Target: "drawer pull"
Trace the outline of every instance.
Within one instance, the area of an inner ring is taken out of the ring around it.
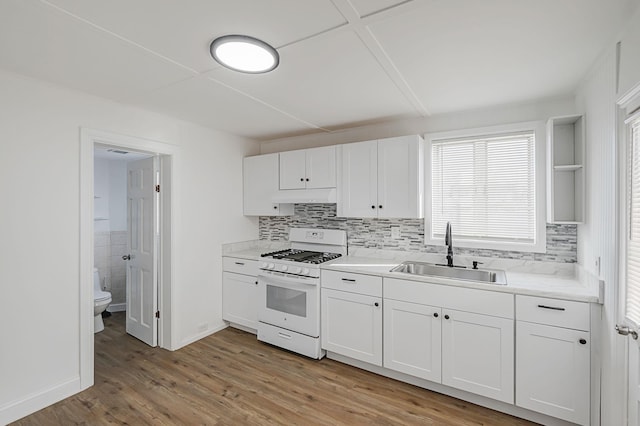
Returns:
[[[240,262],[235,262],[236,265],[244,266],[245,264],[246,263]]]
[[[278,336],[282,338],[290,340],[292,337],[293,336],[280,332],[278,332]]]
[[[550,306],[544,305],[539,305],[541,304],[537,305],[540,308],[554,310],[561,311],[565,311],[565,308],[559,307]]]
[[[342,278],[342,281],[348,282],[352,282],[354,283],[357,281],[354,279]]]

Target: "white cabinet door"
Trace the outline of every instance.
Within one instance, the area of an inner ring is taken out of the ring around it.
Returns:
[[[590,374],[590,337],[588,332],[518,321],[516,343],[516,405],[575,423],[583,425],[589,424]]]
[[[439,383],[441,379],[441,308],[386,299],[384,299],[384,367],[414,376]]]
[[[249,157],[245,157],[243,163],[243,214],[249,216],[268,216],[293,215],[293,204],[276,204],[271,201],[273,196],[279,187],[279,155],[276,153]]]
[[[423,145],[422,138],[417,135],[412,135],[378,140],[378,218],[423,218],[423,191],[424,183],[423,160]]]
[[[329,351],[382,367],[382,298],[322,288],[321,314],[321,332],[322,348]]]
[[[279,188],[283,190],[290,189],[305,189],[306,167],[305,163],[306,161],[305,150],[298,150],[296,151],[282,152],[279,154],[280,158],[280,165]]]
[[[256,277],[227,272],[223,272],[223,319],[227,321],[247,327],[256,331],[258,323],[257,315],[259,295]]]
[[[505,402],[513,404],[514,400],[514,320],[447,309],[443,309],[442,328],[442,383],[449,386]]]
[[[338,195],[337,216],[342,217],[377,217],[378,213],[377,191],[378,161],[377,141],[367,141],[363,142],[346,144],[338,146]]]
[[[306,149],[306,172],[305,181],[307,189],[324,188],[336,188],[336,146],[330,146],[310,149]]]

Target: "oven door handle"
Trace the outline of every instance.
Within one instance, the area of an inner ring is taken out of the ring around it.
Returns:
[[[258,279],[259,283],[263,282],[267,284],[271,284],[289,287],[290,288],[302,288],[317,287],[320,281],[316,280],[306,280],[303,278],[298,277],[278,276],[270,276],[259,274]]]

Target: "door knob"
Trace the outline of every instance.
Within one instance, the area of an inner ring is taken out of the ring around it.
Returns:
[[[122,258],[124,260],[130,260],[131,258],[130,254],[126,254],[128,255],[123,255]]]
[[[618,333],[618,334],[626,336],[629,335],[635,340],[639,339],[638,338],[638,334],[635,330],[631,329],[627,326],[616,325],[615,328]]]

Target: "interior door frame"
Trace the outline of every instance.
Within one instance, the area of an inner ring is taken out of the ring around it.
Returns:
[[[158,262],[160,266],[158,272],[158,308],[161,314],[158,325],[158,347],[174,350],[177,325],[173,311],[174,303],[173,299],[174,267],[172,254],[176,245],[174,229],[178,219],[179,210],[174,207],[178,205],[176,188],[178,187],[176,166],[179,153],[178,147],[167,143],[87,128],[80,128],[80,212],[79,295],[80,385],[81,391],[93,385],[94,379],[93,286],[87,284],[92,281],[94,261],[94,213],[93,208],[94,186],[94,148],[96,144],[125,148],[160,156],[160,236]]]

